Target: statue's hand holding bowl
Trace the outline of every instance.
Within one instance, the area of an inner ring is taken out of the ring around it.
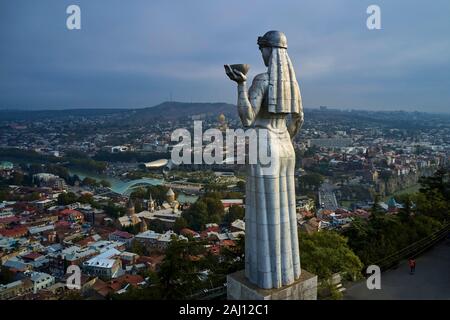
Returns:
[[[250,68],[251,67],[247,64],[236,64],[232,65],[224,65],[226,73],[231,80],[237,82],[237,83],[241,83],[245,82],[247,79],[246,73],[247,74]]]

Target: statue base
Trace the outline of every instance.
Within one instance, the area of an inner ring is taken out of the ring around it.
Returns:
[[[307,270],[302,270],[300,278],[292,284],[276,289],[262,289],[251,283],[249,281],[245,276],[245,271],[241,270],[227,276],[227,299],[230,300],[317,300],[317,276],[306,271]]]

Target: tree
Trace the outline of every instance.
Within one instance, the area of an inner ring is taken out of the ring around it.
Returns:
[[[131,225],[124,227],[121,228],[121,230],[129,233],[132,234],[136,235],[136,234],[140,233],[140,225],[138,224],[134,225]]]
[[[317,173],[310,173],[299,177],[299,183],[302,190],[311,190],[316,191],[324,181],[324,177],[321,175]]]
[[[62,299],[63,300],[84,300],[84,298],[79,290],[68,290],[63,294]]]
[[[132,242],[131,251],[131,252],[139,255],[142,256],[147,254],[147,251],[145,247],[140,241],[135,240]]]
[[[32,192],[30,196],[29,197],[29,201],[35,201],[40,199],[40,195],[39,192]]]
[[[449,200],[450,198],[450,174],[448,171],[448,169],[440,168],[432,176],[428,177],[422,177],[419,181],[421,185],[420,192],[426,195],[429,191],[436,190],[446,199]]]
[[[207,205],[202,201],[197,200],[194,204],[191,205],[189,209],[184,212],[183,211],[182,217],[187,221],[188,225],[191,229],[197,230],[201,230],[208,221],[208,216]]]
[[[0,201],[4,201],[8,199],[8,193],[9,195],[8,189],[0,189]]]
[[[141,187],[135,190],[130,194],[130,198],[134,200],[135,199],[143,199],[147,197],[147,190],[145,188]]]
[[[162,233],[166,232],[168,228],[167,227],[166,223],[158,219],[154,219],[149,221],[148,227],[149,229],[154,231],[158,233]]]
[[[15,171],[12,176],[11,183],[14,185],[21,186],[24,180],[24,175],[22,173]]]
[[[397,215],[376,215],[367,220],[356,218],[352,223],[351,227],[345,230],[344,235],[348,237],[350,246],[366,266],[380,262],[385,258],[393,255],[412,244],[423,239],[442,228],[442,223],[435,219],[429,216],[419,214],[413,215],[407,213],[409,210],[406,205],[404,209]],[[397,256],[390,261],[384,261],[385,267],[396,262],[403,257]]]
[[[77,201],[81,203],[90,204],[92,205],[95,202],[93,196],[90,194],[85,193],[79,197]]]
[[[351,249],[348,244],[348,239],[341,235],[333,231],[321,231],[312,234],[300,233],[299,238],[299,244],[302,262],[302,268],[317,275],[322,280],[326,280],[336,273],[340,273],[348,276],[352,278],[361,276],[363,265],[359,258]]]
[[[112,201],[108,201],[107,205],[103,207],[104,210],[107,215],[113,218],[117,218],[116,219],[123,215],[125,211],[125,209],[117,206]]]
[[[244,181],[240,180],[241,181],[238,181],[236,185],[239,191],[241,192],[245,192],[246,185]]]
[[[311,157],[317,154],[320,150],[320,148],[319,147],[314,145],[314,146],[311,147],[307,149],[304,153],[304,157]]]
[[[370,219],[375,225],[378,221],[378,220],[384,216],[384,211],[380,205],[379,195],[376,195],[374,201],[374,202],[370,211],[371,215],[370,214]]]
[[[403,208],[400,209],[398,213],[398,215],[399,219],[403,222],[405,222],[409,221],[410,218],[411,220],[412,210],[412,203],[409,195],[407,195],[402,202],[403,202]]]
[[[447,169],[439,169],[432,177],[422,177],[419,181],[421,185],[420,192],[415,197],[413,201],[416,203],[417,211],[418,213],[430,216],[442,221],[446,221],[450,220],[450,175]]]
[[[198,275],[198,262],[191,258],[205,253],[205,248],[203,243],[172,240],[171,243],[166,251],[166,255],[158,273],[162,298],[165,300],[169,300],[184,299],[195,293],[200,289],[202,285]]]
[[[78,175],[69,175],[66,180],[67,184],[73,186],[74,186],[76,182],[81,182],[81,180]]]
[[[223,221],[224,224],[228,225],[232,223],[234,221],[238,219],[239,219],[243,220],[245,216],[245,209],[239,206],[235,205],[234,205],[229,208],[228,213],[225,214]]]
[[[9,283],[13,281],[14,279],[14,273],[7,268],[5,267],[0,267],[0,284],[2,284],[4,285]]]
[[[225,276],[224,279],[225,280],[227,274],[229,274],[245,268],[245,236],[240,236],[235,242],[235,246],[229,247],[222,247],[220,253],[221,257],[221,261],[216,266],[211,269],[216,271],[214,272],[221,274]]]
[[[223,204],[217,196],[213,194],[208,194],[203,197],[198,199],[189,209],[184,212],[182,216],[187,221],[188,225],[191,229],[198,230],[202,230],[207,223],[219,223],[222,219],[224,212]]]
[[[173,231],[177,233],[180,233],[180,231],[188,226],[188,224],[185,218],[181,217],[176,219],[173,227]]]
[[[77,197],[74,193],[70,192],[68,193],[62,193],[58,195],[58,204],[61,205],[68,205],[76,202],[77,201]]]
[[[215,222],[219,222],[223,216],[224,214],[224,208],[222,203],[219,198],[213,197],[206,197],[202,200],[206,203],[207,207],[208,216]]]
[[[144,209],[143,205],[141,201],[136,201],[135,203],[134,201],[135,211],[137,213],[142,212]]]
[[[110,188],[111,187],[111,183],[108,181],[103,179],[103,180],[100,181],[100,185],[106,188]]]
[[[90,177],[85,177],[82,181],[82,183],[85,187],[86,186],[94,187],[98,185],[96,179]]]
[[[380,178],[385,182],[386,182],[393,176],[392,171],[388,170],[382,170],[380,174]]]

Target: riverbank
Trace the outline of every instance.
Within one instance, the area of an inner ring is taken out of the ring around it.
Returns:
[[[147,178],[143,178],[132,180],[122,180],[118,178],[109,176],[75,170],[69,170],[69,175],[77,175],[81,180],[87,177],[92,178],[99,181],[102,180],[108,181],[111,185],[110,189],[114,192],[121,194],[125,194],[130,193],[132,189],[136,187],[150,185],[157,186],[165,184],[165,179]],[[179,202],[184,203],[194,203],[198,198],[198,196],[188,195],[182,192],[177,192],[177,198]]]

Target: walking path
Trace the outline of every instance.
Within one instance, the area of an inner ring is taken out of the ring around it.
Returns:
[[[450,300],[450,239],[447,239],[417,258],[416,271],[414,275],[410,275],[408,261],[402,261],[396,269],[386,271],[381,274],[381,290],[369,290],[366,285],[366,281],[359,282],[346,290],[344,296],[344,300],[378,300],[382,299],[389,300],[401,300],[418,299],[422,300],[437,299],[441,299]]]

